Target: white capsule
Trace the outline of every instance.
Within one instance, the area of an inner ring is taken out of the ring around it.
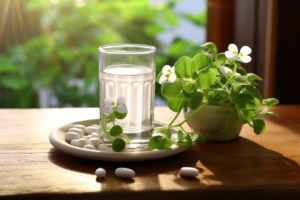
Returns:
[[[115,171],[115,175],[119,177],[126,178],[131,178],[135,176],[135,172],[131,169],[125,168],[117,168]]]
[[[81,125],[77,124],[79,125],[74,125],[73,128],[77,128],[83,131],[84,133],[86,128],[84,125]]]
[[[91,135],[87,135],[89,136],[86,136],[87,141],[88,141],[92,138]]]
[[[69,132],[74,132],[79,134],[81,138],[82,136],[83,138],[84,133],[81,129],[75,128],[71,128],[70,127]]]
[[[101,142],[99,138],[90,138],[92,139],[88,140],[88,144],[93,145],[95,147],[97,147]]]
[[[86,145],[82,147],[85,149],[93,150],[97,150],[96,149],[93,145]]]
[[[101,137],[97,134],[99,133],[92,133],[91,136],[93,138],[99,138]]]
[[[109,148],[104,144],[100,144],[97,146],[97,150],[104,151],[107,149],[105,148]]]
[[[77,133],[71,132],[67,132],[65,135],[65,140],[70,142],[71,141],[77,139],[81,138],[79,137],[81,136]]]
[[[101,168],[97,168],[99,169],[96,169],[95,174],[97,177],[98,178],[104,178],[106,174],[106,173],[105,169]]]
[[[94,127],[99,128],[99,125],[95,124],[90,126]]]
[[[180,175],[183,176],[192,177],[196,177],[199,173],[198,169],[190,167],[182,167],[180,170]]]
[[[87,144],[87,140],[84,138],[82,138],[77,141],[77,145],[78,147],[82,147],[86,145]]]
[[[87,140],[88,140],[87,136],[83,136],[82,138],[86,139]]]
[[[78,140],[72,140],[70,143],[71,145],[76,146],[77,146]]]
[[[90,134],[95,133],[99,132],[98,131],[98,128],[91,126],[87,127],[86,126],[85,132],[90,135]]]

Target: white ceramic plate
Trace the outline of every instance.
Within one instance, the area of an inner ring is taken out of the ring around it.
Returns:
[[[119,161],[123,162],[130,161],[140,161],[157,159],[166,157],[174,155],[182,152],[188,149],[190,147],[183,147],[175,145],[168,149],[162,150],[155,150],[148,147],[143,149],[144,150],[139,149],[138,151],[130,150],[123,152],[110,152],[95,150],[89,150],[78,147],[73,146],[66,142],[64,138],[65,133],[76,124],[80,124],[86,126],[86,127],[95,124],[99,124],[99,119],[92,119],[90,120],[78,121],[58,127],[51,132],[49,136],[50,143],[56,148],[65,153],[75,156],[88,159],[108,161]],[[155,127],[160,127],[167,125],[164,123],[155,121]],[[174,128],[171,132],[174,137],[177,133],[177,131]]]

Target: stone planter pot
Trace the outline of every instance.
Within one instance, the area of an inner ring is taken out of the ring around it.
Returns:
[[[232,131],[228,132],[220,132],[220,130],[224,130],[225,128],[227,117],[227,106],[218,106],[208,105],[200,111],[187,122],[192,130],[201,132],[205,136],[208,141],[227,141],[235,139],[239,136],[243,125],[240,121],[238,124]],[[238,116],[235,112],[230,118],[228,125],[228,131],[238,122]],[[186,118],[193,114],[195,110],[190,110],[190,108],[186,114],[184,111],[184,117]],[[234,110],[233,106],[228,108],[229,113],[232,113]]]

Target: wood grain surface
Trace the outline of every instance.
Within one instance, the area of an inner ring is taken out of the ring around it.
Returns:
[[[255,135],[250,127],[245,125],[239,138],[228,142],[210,142],[205,145],[195,145],[183,153],[167,158],[151,161],[120,163],[89,160],[68,155],[57,150],[51,146],[48,139],[49,133],[57,126],[74,121],[97,118],[100,114],[97,108],[32,109],[0,109],[0,199],[152,199],[300,199],[300,106],[275,106],[272,110],[278,113],[281,117],[268,116],[264,117],[267,127],[264,135]],[[175,113],[164,107],[156,107],[155,112],[155,119],[165,122],[170,122]],[[119,167],[127,167],[135,170],[136,176],[132,179],[117,178],[113,172]],[[180,167],[196,167],[201,173],[195,178],[186,178],[179,175]],[[105,179],[96,179],[94,172],[99,167],[105,168],[107,172]],[[181,114],[177,122],[184,120]]]

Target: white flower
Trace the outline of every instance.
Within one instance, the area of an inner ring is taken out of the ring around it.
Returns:
[[[174,82],[176,79],[177,78],[175,72],[175,68],[173,67],[168,66],[170,65],[165,65],[162,70],[162,74],[163,73],[159,80],[159,83],[162,84],[162,82],[167,81]]]
[[[119,97],[117,100],[117,112],[122,113],[127,113],[127,108],[125,104],[126,101],[124,97]]]
[[[234,44],[230,44],[228,47],[228,51],[225,52],[225,55],[228,59],[237,60],[244,63],[249,63],[251,61],[251,57],[247,55],[251,54],[252,51],[250,47],[246,46],[243,46],[240,51],[240,53],[238,53],[238,49],[236,45]]]
[[[228,78],[227,72],[231,72],[232,74],[232,70],[229,68],[224,66],[220,66],[220,71]],[[241,76],[241,74],[239,73],[235,73],[234,76]]]
[[[125,104],[125,100],[126,101],[124,97],[119,97],[117,100],[117,104],[115,104],[113,98],[109,97],[107,97],[104,101],[105,105],[104,112],[106,114],[111,114],[115,111],[113,110],[114,106],[117,106],[117,111],[120,113],[125,113],[127,112],[127,108]]]

